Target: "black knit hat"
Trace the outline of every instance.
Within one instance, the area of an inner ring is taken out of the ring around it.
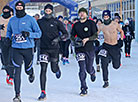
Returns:
[[[120,20],[121,18],[119,14],[117,13],[116,12],[114,16],[116,17],[113,19],[117,19]]]
[[[17,1],[15,5],[15,7],[18,6],[23,6],[24,10],[25,8],[25,3],[22,1]]]
[[[7,5],[3,7],[2,11],[4,11],[4,9],[8,9],[10,12],[11,10],[10,6]]]
[[[53,6],[51,4],[47,4],[44,8],[44,10],[49,9],[51,9],[53,12]]]
[[[111,11],[109,10],[104,10],[102,16],[102,17],[107,16],[109,16],[111,19]]]
[[[83,8],[80,8],[78,12],[78,14],[81,12],[85,12],[88,16],[88,12],[87,9]]]

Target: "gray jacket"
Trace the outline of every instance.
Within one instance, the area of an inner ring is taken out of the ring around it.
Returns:
[[[71,32],[72,28],[71,24],[66,24],[68,25],[64,24],[64,26],[68,33],[68,37],[67,40],[69,40],[71,36]]]

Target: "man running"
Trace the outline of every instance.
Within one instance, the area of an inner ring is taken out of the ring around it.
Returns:
[[[80,18],[80,21],[74,24],[71,35],[71,39],[73,40],[75,48],[76,58],[78,62],[79,66],[79,76],[81,84],[81,88],[80,88],[81,90],[80,95],[82,96],[87,95],[87,91],[88,87],[86,83],[86,79],[87,73],[86,73],[87,71],[89,75],[90,75],[92,83],[93,82],[94,82],[96,78],[95,71],[94,66],[93,68],[94,54],[95,54],[94,52],[94,48],[93,41],[97,38],[98,34],[97,36],[97,30],[96,23],[94,21],[90,20],[87,19],[88,15],[88,13],[86,9],[85,8],[81,8],[78,13]]]
[[[33,58],[34,38],[40,38],[41,36],[41,31],[36,21],[33,17],[30,16],[25,13],[25,6],[24,2],[20,1],[18,1],[17,3],[16,1],[15,8],[16,12],[16,16],[12,17],[9,22],[8,24],[7,31],[6,40],[8,44],[11,40],[11,37],[13,37],[12,39],[13,57],[12,62],[15,68],[14,84],[15,94],[15,98],[12,100],[15,102],[21,102],[20,95],[21,77],[21,67],[24,60],[25,67],[25,71],[28,76],[29,74],[29,80],[31,84],[34,80],[34,73],[32,65],[33,65]]]
[[[39,98],[37,99],[40,100],[45,100],[46,98],[46,94],[45,90],[46,84],[46,75],[48,64],[50,61],[51,67],[51,69],[54,74],[55,72],[56,77],[59,79],[61,76],[61,72],[58,64],[59,62],[59,41],[64,40],[68,37],[68,34],[64,26],[63,27],[63,23],[57,19],[53,17],[53,6],[51,4],[47,4],[44,8],[45,14],[43,18],[39,20],[38,19],[38,23],[42,32],[42,37],[40,39],[40,62],[41,68],[40,79],[41,93]],[[61,34],[63,35],[59,35],[59,32],[63,33]]]
[[[14,69],[11,62],[11,52],[12,54],[11,42],[9,43],[5,43],[6,39],[5,39],[7,31],[7,27],[9,20],[13,15],[13,11],[11,7],[10,9],[10,7],[6,5],[5,7],[4,5],[3,11],[2,9],[3,14],[0,18],[0,40],[1,54],[2,52],[1,57],[1,61],[4,67],[4,70],[5,68],[7,74],[6,81],[8,85],[13,85],[13,73]]]
[[[122,29],[121,29],[119,24],[111,20],[111,12],[109,10],[105,10],[104,12],[103,10],[103,14],[102,16],[104,20],[104,23],[99,26],[98,34],[101,30],[103,32],[104,36],[104,40],[103,47],[100,51],[99,54],[101,57],[101,65],[103,72],[102,70],[103,74],[103,78],[104,82],[103,88],[105,88],[109,86],[108,77],[108,67],[110,60],[112,60],[113,68],[117,69],[119,68],[121,63],[120,62],[121,55],[120,50],[120,49],[123,45],[123,39],[124,33]],[[118,33],[119,31],[121,35],[121,39],[118,40],[117,37],[118,39]]]

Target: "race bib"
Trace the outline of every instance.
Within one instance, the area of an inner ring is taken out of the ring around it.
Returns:
[[[15,34],[15,39],[16,43],[22,43],[27,42],[26,38],[23,36],[21,35],[23,34]]]
[[[49,60],[47,59],[49,58],[48,55],[44,54],[41,54],[39,57],[39,61],[41,62],[48,63]]]
[[[80,61],[84,61],[85,59],[85,54],[83,53],[78,53],[76,56],[77,61],[79,62]]]
[[[100,56],[107,57],[107,51],[105,49],[101,49],[99,53],[97,54]]]

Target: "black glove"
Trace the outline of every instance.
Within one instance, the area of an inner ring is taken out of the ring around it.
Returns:
[[[76,48],[84,46],[83,45],[83,43],[81,38],[77,37],[76,37],[74,41],[73,47],[74,45]]]
[[[119,48],[123,47],[123,40],[119,39],[118,42],[118,46]]]
[[[21,32],[23,37],[25,38],[30,36],[30,33],[26,31],[23,31]]]
[[[0,24],[0,30],[4,30],[5,27],[3,23],[1,26]]]
[[[100,46],[100,42],[97,40],[95,40],[94,43],[96,47],[99,47]]]
[[[11,38],[5,38],[4,40],[4,44],[6,47],[10,47],[12,43],[13,42],[9,39]]]
[[[58,37],[52,40],[52,45],[55,45],[53,46],[57,45],[60,40],[60,38]]]
[[[67,38],[66,34],[65,34],[63,35],[62,35],[54,39],[53,38],[52,45],[57,45],[59,41],[61,41]]]

